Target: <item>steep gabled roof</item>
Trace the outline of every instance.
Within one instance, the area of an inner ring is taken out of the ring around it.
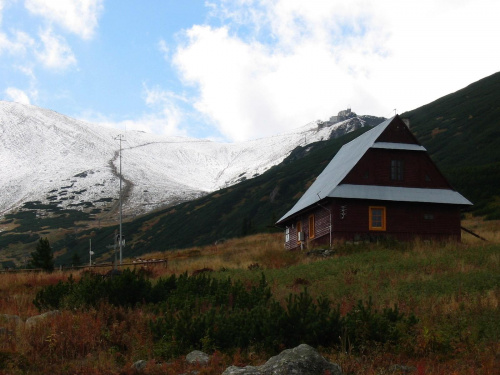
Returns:
[[[277,223],[277,225],[308,207],[317,203],[321,200],[328,197],[404,201],[468,205],[473,204],[455,191],[444,189],[423,189],[383,186],[349,185],[340,184],[342,181],[370,148],[381,148],[420,151],[427,151],[424,147],[418,144],[395,143],[385,142],[375,142],[395,119],[402,121],[397,115],[380,124],[343,146],[315,181],[299,200]]]

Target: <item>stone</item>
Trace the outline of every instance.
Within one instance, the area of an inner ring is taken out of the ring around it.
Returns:
[[[14,331],[11,330],[4,327],[0,327],[0,336],[12,336],[14,335]]]
[[[306,344],[301,344],[295,348],[285,350],[278,355],[271,358],[263,365],[259,366],[251,366],[243,367],[229,366],[223,373],[223,375],[290,375],[294,374],[301,375],[321,375],[328,373],[331,375],[343,375],[339,365],[329,362],[323,357],[313,348]]]
[[[312,250],[306,253],[307,256],[328,257],[335,255],[335,251],[330,249],[319,249],[315,250]]]
[[[417,370],[416,368],[412,366],[408,366],[397,364],[393,365],[392,364],[389,368],[389,371],[393,372],[404,373],[411,373],[416,371]]]
[[[204,365],[208,364],[210,357],[205,353],[201,351],[196,350],[191,352],[186,356],[186,361],[190,364],[199,364]]]
[[[51,317],[56,316],[61,314],[62,313],[58,310],[53,310],[42,314],[34,316],[31,317],[26,320],[25,325],[26,328],[30,328],[34,326],[39,323],[39,322]]]
[[[22,319],[18,316],[16,315],[4,314],[0,314],[0,324],[3,323],[11,324],[12,323],[16,323],[14,324],[19,325],[22,323]]]
[[[131,369],[137,372],[141,372],[144,371],[147,365],[147,361],[145,360],[138,360],[131,365]]]

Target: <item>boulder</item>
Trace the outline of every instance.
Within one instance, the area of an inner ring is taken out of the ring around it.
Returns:
[[[307,256],[328,257],[335,255],[335,251],[331,249],[318,249],[316,250],[312,250],[307,252],[306,254]]]
[[[415,372],[417,370],[416,368],[412,366],[408,366],[397,364],[393,365],[392,364],[389,368],[389,371],[392,372],[405,373],[403,374]]]
[[[208,364],[210,357],[205,353],[201,351],[196,350],[191,352],[186,356],[186,361],[190,364],[199,364],[204,365]]]
[[[18,316],[16,315],[4,314],[0,314],[0,324],[6,324],[4,323],[10,324],[14,323],[14,324],[18,325],[22,323],[22,319]]]
[[[49,311],[39,315],[33,316],[27,319],[25,323],[25,328],[30,328],[34,326],[40,322],[48,318],[59,315],[62,313],[58,310],[52,310],[54,311]]]
[[[331,363],[323,357],[313,348],[306,344],[302,344],[295,348],[284,350],[282,353],[269,359],[265,364],[257,367],[253,366],[242,367],[230,366],[224,371],[223,375],[289,375],[293,374],[302,375],[321,375],[325,374],[336,375],[343,375],[339,365]]]
[[[0,327],[0,336],[12,336],[14,335],[14,331],[6,328],[4,327]]]
[[[140,372],[144,371],[147,365],[147,361],[145,360],[138,360],[131,365],[131,369],[135,371],[136,372]]]

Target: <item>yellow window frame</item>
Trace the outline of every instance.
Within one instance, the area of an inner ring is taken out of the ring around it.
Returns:
[[[386,207],[382,206],[370,206],[369,209],[369,230],[376,231],[386,231]]]
[[[311,214],[309,217],[308,221],[309,225],[309,238],[311,238],[311,239],[315,237],[315,219],[314,214]]]

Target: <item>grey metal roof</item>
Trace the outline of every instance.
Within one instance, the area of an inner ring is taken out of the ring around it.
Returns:
[[[400,143],[380,142],[376,142],[370,147],[372,148],[387,149],[402,150],[423,151],[427,151],[426,148],[420,145],[412,144]]]
[[[334,198],[375,199],[373,200],[393,201],[416,202],[467,205],[472,205],[472,203],[457,192],[452,190],[446,189],[414,188],[399,187],[364,185],[340,184],[327,196]]]
[[[402,200],[420,202],[426,195],[430,196],[426,202],[441,203],[446,203],[463,202],[458,204],[472,204],[458,193],[452,190],[437,191],[441,189],[416,189],[409,188],[380,189],[379,195],[376,195],[377,189],[369,189],[365,186],[359,185],[339,185],[346,176],[359,161],[370,147],[401,149],[422,151],[426,149],[418,145],[398,144],[402,146],[394,146],[397,144],[385,142],[375,142],[378,138],[393,120],[396,116],[385,121],[363,134],[343,146],[327,166],[310,187],[299,200],[277,223],[280,223],[295,214],[327,197],[338,197],[334,194],[347,194],[348,189],[352,189],[354,195],[354,187],[359,186],[359,189],[364,190],[363,194],[359,190],[359,196],[353,196],[350,198],[359,198],[362,196],[368,199],[381,199],[374,196],[390,197],[393,192],[395,196],[405,197],[405,199],[385,199],[388,200]],[[445,197],[448,193],[451,197]],[[436,195],[430,194],[433,191]],[[425,190],[425,193],[420,191]],[[458,197],[459,195],[463,200]]]

